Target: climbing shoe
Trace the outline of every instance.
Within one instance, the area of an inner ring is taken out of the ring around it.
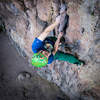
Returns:
[[[82,60],[80,63],[81,66],[84,66],[85,64],[84,60],[83,62]]]

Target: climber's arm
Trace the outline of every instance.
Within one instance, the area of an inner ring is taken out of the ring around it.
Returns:
[[[54,56],[57,51],[58,51],[60,40],[63,35],[63,34],[64,33],[60,32],[58,37],[57,40],[54,45],[54,49],[52,53],[53,53]]]
[[[38,38],[39,39],[43,41],[47,36],[51,30],[52,31],[62,20],[60,16],[59,15],[56,19],[56,21],[45,29],[40,35]]]

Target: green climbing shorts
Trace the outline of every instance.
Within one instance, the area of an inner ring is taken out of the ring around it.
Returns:
[[[81,63],[81,61],[80,61],[71,54],[65,53],[61,51],[58,50],[54,57],[54,60],[64,61],[68,61],[70,63],[76,64],[80,65]]]

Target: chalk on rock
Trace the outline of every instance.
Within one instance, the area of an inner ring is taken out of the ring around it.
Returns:
[[[60,14],[66,12],[67,10],[66,4],[63,4],[61,5]]]
[[[18,80],[21,81],[31,78],[31,75],[29,73],[25,72],[21,72],[18,76]]]

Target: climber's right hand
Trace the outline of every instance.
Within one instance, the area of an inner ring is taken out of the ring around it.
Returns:
[[[56,17],[56,23],[59,24],[63,19],[63,17],[62,19],[60,15]]]

